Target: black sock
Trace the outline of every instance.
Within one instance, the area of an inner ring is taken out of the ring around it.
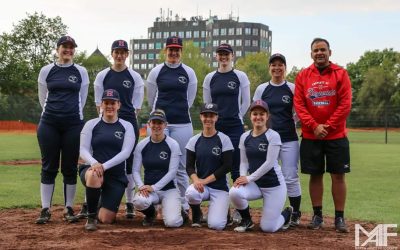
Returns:
[[[251,219],[251,217],[249,209],[250,209],[249,206],[243,210],[241,210],[237,209],[237,210],[240,214],[243,219]]]
[[[322,218],[322,206],[315,206],[313,207],[314,215],[316,215]]]
[[[287,224],[289,221],[291,213],[285,209],[286,210],[282,211],[281,215],[283,216],[285,221],[284,220],[284,224]]]
[[[301,200],[301,194],[300,196],[294,197],[289,197],[290,204],[293,208],[293,211],[297,213],[298,212],[299,212]]]
[[[147,217],[154,217],[154,216],[156,212],[155,208],[153,204],[151,204],[147,209],[143,210],[140,211]]]
[[[194,205],[190,204],[190,205],[192,212],[192,221],[195,223],[197,223],[201,221],[202,213],[200,206],[200,204]]]
[[[101,193],[101,189],[100,188],[96,188],[86,187],[86,194],[88,213],[91,214],[97,214],[98,203],[100,198]]]
[[[343,218],[344,218],[344,211],[341,211],[335,210],[335,219],[340,217]]]

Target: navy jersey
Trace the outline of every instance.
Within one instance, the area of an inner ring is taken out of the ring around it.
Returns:
[[[205,137],[200,133],[196,135],[191,138],[185,148],[195,153],[196,158],[195,165],[196,169],[196,173],[199,178],[204,179],[210,175],[215,173],[215,171],[223,166],[223,160],[222,153],[231,150],[233,151],[233,146],[228,136],[227,136],[221,132],[217,132],[214,136],[210,137]],[[221,190],[228,191],[228,185],[226,175],[218,179],[206,185],[211,188]]]
[[[164,63],[158,65],[150,71],[147,81],[147,92],[149,105],[154,109],[160,109],[164,110],[169,124],[185,124],[191,122],[189,110],[193,103],[196,95],[197,87],[197,79],[193,70],[184,64],[180,64],[176,67],[171,67]]]
[[[64,66],[60,66],[55,63],[51,63],[51,64],[44,66],[39,73],[38,82],[38,86],[39,102],[43,109],[42,115],[42,119],[48,121],[69,121],[79,121],[83,120],[83,108],[86,101],[88,90],[89,81],[88,74],[85,68],[76,64],[69,64]]]
[[[203,99],[205,103],[214,103],[218,105],[218,110],[219,116],[218,123],[222,124],[225,126],[237,126],[243,124],[243,117],[247,111],[247,110],[250,105],[250,83],[247,76],[244,72],[237,70],[231,70],[231,71],[223,73],[216,71],[209,73],[205,78],[203,84]]]
[[[278,158],[281,144],[282,144],[278,133],[269,128],[265,133],[255,137],[252,136],[252,130],[244,133],[241,137],[239,145],[241,152],[241,159],[240,172],[241,176],[245,176],[247,173],[251,174],[247,177],[249,181],[254,181],[259,187],[264,188],[279,186],[281,181],[284,180],[282,175],[281,168],[278,163]]]
[[[175,179],[179,163],[179,159],[181,152],[178,144],[175,140],[168,136],[167,136],[161,142],[155,143],[148,137],[139,142],[135,149],[133,167],[133,174],[135,182],[138,187],[145,185],[152,185],[154,191],[164,190],[163,191],[175,188]],[[144,171],[144,183],[141,179],[140,174],[140,169],[143,164]]]
[[[294,84],[286,81],[281,84],[277,85],[270,82],[259,85],[256,90],[252,101],[263,100],[268,104],[270,113],[271,115],[270,120],[270,124],[271,128],[278,132],[281,138],[282,142],[297,141],[298,139],[295,126],[295,122],[293,118],[293,108]]]
[[[120,119],[113,123],[107,123],[101,118],[95,118],[87,122],[81,132],[81,139],[80,154],[81,158],[91,165],[92,165],[98,162],[102,164],[107,175],[120,176],[125,176],[125,161],[130,155],[133,149],[135,138],[132,125],[127,121]]]
[[[127,68],[120,72],[115,71],[111,68],[106,68],[97,74],[94,84],[96,106],[101,106],[101,98],[104,90],[109,89],[113,89],[117,90],[120,96],[121,107],[119,111],[120,116],[125,117],[125,116],[132,117],[132,114],[136,119],[135,113],[135,109],[141,109],[144,93],[144,85],[143,81],[141,77],[138,73],[131,69]]]

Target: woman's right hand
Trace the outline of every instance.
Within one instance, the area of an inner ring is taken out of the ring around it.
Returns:
[[[199,179],[199,178],[195,180],[193,180],[193,185],[196,190],[201,193],[205,192],[204,191],[204,188],[203,179]]]
[[[97,177],[102,178],[104,174],[104,168],[102,164],[98,162],[94,164],[89,168],[93,171],[93,175],[97,175]]]
[[[248,178],[247,180],[247,176],[241,176],[239,177],[238,177],[234,183],[234,187],[239,188],[237,187],[243,186],[249,183]]]

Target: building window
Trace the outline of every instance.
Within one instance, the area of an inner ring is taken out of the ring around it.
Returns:
[[[162,47],[161,42],[156,42],[155,45],[156,50],[157,49],[161,49]]]
[[[177,34],[177,32],[173,31],[171,31],[170,35],[172,36],[176,36]]]
[[[135,43],[134,46],[134,50],[138,50],[139,48],[139,43]]]
[[[156,39],[161,39],[161,32],[156,32]]]
[[[148,45],[148,49],[154,49],[154,43],[149,43]]]
[[[141,45],[141,49],[144,50],[148,49],[147,48],[147,43],[142,43]]]
[[[141,58],[142,60],[146,60],[147,58],[147,54],[141,54]]]
[[[184,38],[184,32],[183,31],[179,31],[178,34],[178,35],[180,38]]]
[[[228,44],[232,45],[230,46],[235,46],[235,45],[234,41],[236,40],[231,39],[233,40],[228,40]]]
[[[202,41],[201,40],[200,46],[201,48],[205,48],[206,46],[206,42]]]
[[[217,40],[213,40],[213,46],[215,47],[219,46],[219,41]]]
[[[206,37],[206,31],[201,31],[201,37],[204,38]]]
[[[242,28],[236,28],[236,35],[242,35]]]
[[[213,36],[218,36],[219,34],[219,29],[213,29]]]
[[[198,42],[193,42],[193,43],[195,47],[199,47],[200,43]]]
[[[199,38],[199,33],[201,32],[197,31],[194,31],[193,34],[194,39],[195,38]]]
[[[156,54],[156,58],[157,60],[160,59],[160,54]]]
[[[163,36],[164,38],[168,38],[169,36],[169,32],[167,31],[165,32],[163,32]]]
[[[258,36],[258,29],[257,28],[253,28],[253,30],[252,31],[254,36]]]
[[[133,65],[134,69],[139,69],[139,64],[135,64]]]
[[[218,66],[218,62],[213,62],[212,64],[214,68],[217,68]]]
[[[191,38],[192,36],[191,31],[186,31],[186,38]]]
[[[228,31],[228,35],[232,35],[230,36],[234,35],[234,32],[235,28],[229,28]]]
[[[236,42],[236,46],[242,46],[242,40],[241,39],[237,39]]]
[[[245,40],[244,46],[251,46],[251,40]]]
[[[245,35],[251,35],[251,28],[245,28]]]
[[[133,59],[138,60],[140,58],[139,55],[140,54],[133,54]]]
[[[235,52],[236,56],[237,57],[241,57],[242,56],[242,52],[243,51],[239,50]]]
[[[141,64],[141,69],[147,69],[147,64]]]
[[[154,66],[154,64],[148,64],[148,69],[152,69]]]
[[[149,60],[153,60],[154,58],[154,54],[153,53],[149,53],[148,56],[148,58]]]
[[[226,35],[226,28],[222,28],[221,30],[220,28],[220,34],[221,36]]]
[[[258,40],[252,40],[252,46],[254,47],[258,47]]]
[[[220,44],[227,43],[227,41],[225,40],[220,40]]]

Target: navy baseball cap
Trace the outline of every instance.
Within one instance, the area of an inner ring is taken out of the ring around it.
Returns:
[[[154,110],[154,111],[150,113],[149,121],[154,120],[159,120],[165,122],[167,122],[166,116],[164,111],[160,109],[158,109]]]
[[[282,61],[284,65],[286,65],[286,61],[285,57],[281,54],[280,53],[276,53],[272,55],[271,56],[269,60],[269,64],[270,64],[276,59],[278,59]]]
[[[119,91],[117,91],[113,89],[108,89],[104,91],[102,96],[102,100],[113,100],[120,101],[120,96],[118,92]]]
[[[124,40],[117,40],[113,42],[112,45],[111,49],[112,51],[116,49],[122,49],[128,51],[129,51],[127,42]]]
[[[217,53],[221,51],[224,51],[229,53],[233,53],[233,49],[232,49],[231,45],[230,45],[226,43],[221,43],[223,44],[220,44],[216,50]]]
[[[172,37],[168,37],[166,41],[166,48],[182,48],[183,46],[182,39],[180,37],[176,36],[170,36]]]
[[[262,100],[257,100],[255,101],[251,104],[251,105],[249,110],[251,111],[256,108],[261,108],[265,110],[267,112],[269,112],[269,108],[267,103]]]
[[[205,103],[201,106],[200,113],[200,114],[209,113],[213,113],[217,115],[218,115],[218,108],[217,104],[211,103]]]
[[[61,37],[60,37],[57,43],[57,47],[58,47],[63,44],[70,43],[75,47],[77,47],[77,45],[75,41],[72,37],[68,36],[63,36]]]

